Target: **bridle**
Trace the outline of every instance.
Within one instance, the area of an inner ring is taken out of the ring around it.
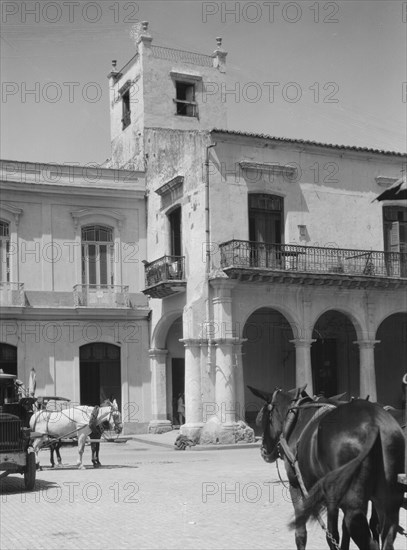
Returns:
[[[264,423],[263,424],[264,428],[263,439],[261,450],[262,457],[268,462],[271,462],[276,454],[281,457],[279,442],[276,443],[276,445],[271,452],[268,452],[264,444],[265,442],[265,437],[266,429],[269,430],[272,425],[272,416],[275,409],[279,412],[276,408],[277,398],[278,394],[282,391],[280,388],[276,388],[273,393],[269,402],[265,404],[263,410],[264,410],[263,415],[264,414],[266,407],[268,416],[267,421],[267,428]],[[285,419],[281,418],[283,424],[284,420]]]
[[[264,458],[269,461],[276,454],[282,459],[285,457],[281,447],[281,438],[288,439],[294,427],[298,414],[299,407],[302,401],[311,399],[309,396],[301,397],[303,388],[298,388],[294,397],[292,398],[291,403],[284,416],[283,416],[278,408],[276,408],[278,394],[283,390],[280,388],[276,388],[272,394],[270,402],[266,405],[268,413],[268,429],[272,424],[272,416],[275,409],[279,414],[281,422],[281,432],[277,442],[273,451],[269,452],[266,451],[264,445],[264,433],[263,436],[263,444],[261,452],[263,457]]]
[[[109,415],[107,419],[108,420],[110,426],[110,421],[113,420],[114,426],[114,430],[117,434],[121,433],[122,429],[122,423],[120,419],[120,414],[119,410],[112,405],[110,409]]]

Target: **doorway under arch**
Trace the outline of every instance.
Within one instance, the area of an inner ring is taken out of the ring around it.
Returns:
[[[185,351],[183,343],[179,341],[183,338],[183,320],[181,315],[171,325],[167,334],[165,347],[168,351],[167,362],[167,407],[168,419],[172,421],[174,426],[179,424],[179,416],[177,411],[178,405],[177,405],[179,394],[185,394]]]
[[[4,343],[0,343],[0,369],[2,369],[5,374],[17,375],[17,347],[9,344]]]
[[[116,400],[120,411],[121,407],[121,351],[120,347],[113,344],[99,342],[84,345],[80,347],[80,403],[84,405],[100,405],[104,400],[113,396]]]
[[[315,341],[311,348],[311,354],[314,394],[327,397],[346,392],[348,398],[359,395],[359,347],[354,343],[357,339],[357,334],[354,325],[344,313],[334,310],[326,312],[320,316],[314,327],[312,337]]]
[[[376,334],[376,340],[381,342],[376,344],[374,352],[375,362],[375,368],[377,391],[377,399],[380,403],[400,409],[405,407],[405,403],[402,385],[402,379],[407,370],[407,313],[397,313],[389,316],[380,324]]]
[[[242,336],[244,340],[242,347],[242,355],[245,405],[242,417],[254,430],[256,417],[263,403],[252,395],[247,385],[267,391],[271,391],[277,386],[287,390],[295,387],[296,382],[295,367],[295,346],[289,341],[295,338],[290,324],[283,314],[273,308],[260,308],[251,315],[245,324]]]

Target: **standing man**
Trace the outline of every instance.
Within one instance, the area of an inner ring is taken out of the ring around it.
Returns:
[[[185,423],[185,410],[183,394],[181,392],[178,396],[177,405],[177,409],[179,420],[179,422],[180,426]]]

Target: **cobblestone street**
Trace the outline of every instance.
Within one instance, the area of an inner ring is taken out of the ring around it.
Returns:
[[[168,548],[205,549],[229,549],[266,548],[279,550],[295,548],[294,535],[286,526],[292,515],[292,507],[287,491],[280,483],[275,465],[268,465],[260,459],[258,447],[226,450],[198,450],[175,451],[171,446],[174,436],[166,434],[166,444],[159,436],[133,439],[123,444],[101,444],[101,470],[90,466],[90,447],[85,448],[85,470],[78,471],[75,465],[77,453],[75,447],[62,447],[63,467],[50,470],[48,452],[43,451],[40,455],[44,470],[37,473],[36,489],[31,493],[20,492],[23,485],[21,476],[10,476],[1,481],[1,549],[97,549],[101,548],[160,549]],[[313,524],[309,526],[308,546],[310,550],[328,548],[319,524]],[[404,536],[396,538],[396,550],[406,549]],[[405,527],[405,511],[401,521]]]

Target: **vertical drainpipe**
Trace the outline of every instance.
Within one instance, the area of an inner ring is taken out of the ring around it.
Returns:
[[[206,147],[205,170],[205,233],[206,255],[206,267],[205,274],[207,290],[206,311],[206,320],[209,324],[210,314],[210,306],[209,301],[210,293],[209,276],[211,265],[210,232],[210,200],[209,177],[209,149],[215,147],[217,143],[212,143]],[[212,350],[210,337],[208,335],[207,373],[209,373],[211,369],[212,359],[211,349]]]

